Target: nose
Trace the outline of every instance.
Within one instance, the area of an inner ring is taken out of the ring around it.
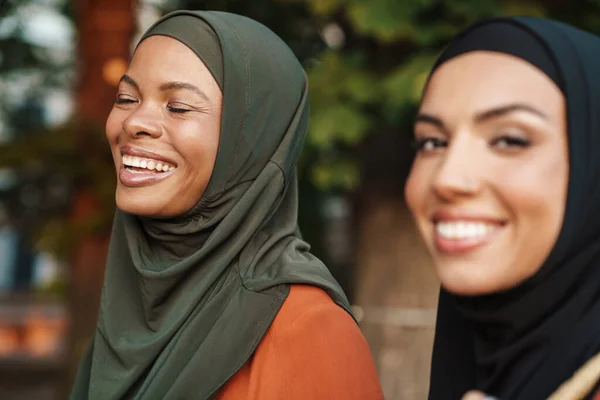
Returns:
[[[473,143],[467,138],[461,138],[458,134],[448,146],[440,162],[439,167],[433,182],[433,188],[436,194],[441,198],[447,201],[451,201],[465,197],[473,196],[480,192],[482,186],[480,173],[483,166],[479,159],[481,155],[475,143]]]
[[[152,110],[150,106],[142,105],[136,109],[127,118],[123,120],[122,127],[124,132],[125,132],[134,138],[147,137],[157,138],[161,136],[163,132],[163,128],[157,115],[159,115],[160,111]]]

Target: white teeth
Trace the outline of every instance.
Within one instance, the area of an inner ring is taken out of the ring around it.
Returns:
[[[151,170],[155,170],[159,172],[168,172],[176,168],[165,163],[159,162],[155,160],[149,160],[143,159],[139,157],[127,155],[123,155],[122,159],[122,163],[126,166],[130,167],[143,168]]]
[[[488,234],[499,227],[498,225],[480,222],[457,221],[455,222],[437,222],[435,226],[436,232],[439,236],[450,239],[466,239],[482,237]]]

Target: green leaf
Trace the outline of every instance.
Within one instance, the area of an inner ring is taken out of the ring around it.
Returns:
[[[323,100],[327,102],[335,100],[342,90],[344,82],[346,78],[346,72],[343,61],[339,53],[334,51],[327,51],[321,57],[318,63],[307,70],[309,82],[311,98],[316,101]]]
[[[512,2],[504,5],[503,10],[505,15],[518,16],[547,17],[546,12],[543,8],[536,4],[518,3],[516,2],[512,3]]]
[[[360,141],[368,132],[372,124],[370,120],[360,108],[342,102],[332,104],[328,107],[320,107],[317,109],[313,109],[309,126],[308,139],[310,143],[319,148],[327,148],[338,142],[354,145]]]
[[[356,30],[360,33],[367,35],[371,35],[383,42],[390,42],[406,34],[410,31],[410,22],[413,17],[420,7],[420,2],[416,1],[378,0],[365,1],[355,0],[346,9],[347,15]]]
[[[324,16],[330,15],[339,9],[345,2],[345,0],[306,0],[309,6],[313,13],[317,15]]]
[[[344,85],[342,89],[345,94],[352,100],[360,104],[368,104],[376,102],[380,99],[380,94],[381,92],[378,78],[361,70],[354,70],[344,79],[343,83]]]
[[[390,106],[397,107],[405,104],[416,103],[420,100],[422,90],[430,70],[436,58],[436,54],[423,54],[414,57],[390,73],[384,80],[383,85],[385,96],[385,100]]]
[[[360,182],[360,170],[356,161],[348,159],[335,159],[337,160],[322,161],[314,165],[311,172],[311,179],[314,185],[321,190],[341,189],[347,191],[355,191]]]

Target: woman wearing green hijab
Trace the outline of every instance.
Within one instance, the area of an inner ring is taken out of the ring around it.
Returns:
[[[297,182],[295,167],[305,137],[308,114],[307,78],[293,53],[274,33],[255,21],[229,13],[179,11],[163,17],[144,34],[120,83],[114,107],[107,121],[106,131],[118,175],[116,198],[118,209],[114,223],[97,328],[82,363],[70,398],[76,400],[150,399],[383,399],[369,349],[350,313],[346,297],[325,266],[310,253],[297,228]]]

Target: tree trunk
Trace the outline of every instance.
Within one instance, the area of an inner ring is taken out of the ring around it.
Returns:
[[[130,47],[135,27],[134,0],[73,0],[79,34],[79,39],[77,60],[78,86],[76,95],[78,111],[78,119],[86,126],[93,125],[103,127],[114,100],[118,80],[125,68],[130,55]],[[66,391],[70,390],[80,358],[86,347],[95,329],[102,285],[109,238],[109,231],[92,236],[83,238],[75,252],[72,261],[70,293],[71,328],[69,368]],[[87,188],[81,188],[75,197],[72,218],[77,221],[94,216],[98,209],[98,202]],[[91,133],[88,129],[81,129],[78,138],[82,152],[95,150],[85,147]],[[60,398],[68,398],[66,393]]]

